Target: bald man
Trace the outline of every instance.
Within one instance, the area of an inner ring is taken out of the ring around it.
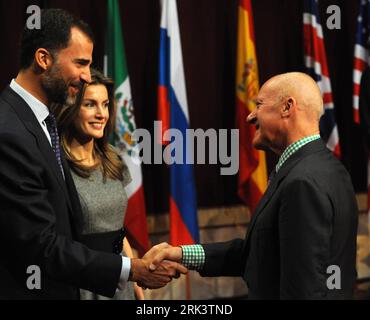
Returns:
[[[356,277],[356,239],[358,220],[358,210],[350,177],[343,165],[338,161],[326,147],[319,134],[319,121],[323,111],[323,103],[320,91],[314,80],[303,73],[288,73],[273,77],[262,86],[256,101],[257,107],[248,117],[247,121],[257,127],[253,142],[255,149],[271,150],[280,157],[266,191],[255,211],[245,239],[236,239],[228,242],[190,246],[173,247],[162,244],[151,266],[153,270],[164,258],[180,262],[190,269],[196,270],[203,276],[236,276],[243,277],[249,289],[249,299],[352,299]]]

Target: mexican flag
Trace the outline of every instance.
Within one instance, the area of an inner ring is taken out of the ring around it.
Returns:
[[[126,190],[129,198],[124,224],[128,234],[128,239],[132,246],[142,255],[149,249],[149,242],[147,228],[146,213],[143,184],[141,167],[138,155],[139,146],[131,140],[132,134],[136,128],[133,103],[126,61],[118,0],[108,0],[108,8],[106,44],[106,54],[104,58],[105,73],[115,81],[117,112],[116,126],[114,134],[114,144],[120,151],[122,157],[129,168],[132,179]]]

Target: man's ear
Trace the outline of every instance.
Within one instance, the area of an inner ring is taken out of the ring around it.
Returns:
[[[44,71],[48,70],[52,65],[53,63],[53,59],[49,51],[43,48],[39,48],[35,53],[35,65],[40,69]]]
[[[288,97],[284,103],[283,105],[281,115],[282,113],[282,117],[289,117],[292,112],[294,108],[296,102],[294,98],[292,97]]]

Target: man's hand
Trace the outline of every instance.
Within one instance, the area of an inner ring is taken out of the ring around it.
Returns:
[[[166,272],[166,270],[158,270],[158,272],[153,272],[149,270],[149,262],[143,259],[131,259],[131,273],[128,281],[133,281],[137,283],[140,287],[152,289],[157,289],[162,287],[169,283],[172,279],[172,276],[170,272]]]
[[[174,262],[175,263],[179,263],[182,259],[182,249],[179,247],[175,247],[171,246],[166,243],[163,243],[159,245],[154,247],[153,248],[153,253],[152,251],[150,257],[151,259],[150,270],[155,271],[160,266],[163,261],[169,260]]]
[[[161,288],[170,282],[174,278],[178,278],[181,274],[185,274],[189,271],[185,267],[178,263],[173,261],[168,261],[163,259],[159,262],[156,260],[156,267],[151,270],[149,268],[153,259],[160,255],[161,251],[167,248],[173,248],[166,243],[162,243],[153,247],[152,249],[147,252],[145,256],[141,259],[131,259],[131,274],[129,280],[137,282],[138,285],[144,288],[155,289]]]

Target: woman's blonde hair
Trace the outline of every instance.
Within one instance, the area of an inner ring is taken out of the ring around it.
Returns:
[[[53,111],[56,115],[61,139],[61,144],[64,150],[66,159],[69,163],[72,170],[78,175],[84,178],[90,177],[92,169],[96,168],[87,167],[81,164],[81,160],[76,159],[71,152],[71,144],[72,140],[77,134],[74,124],[75,120],[79,115],[85,92],[87,87],[93,85],[103,85],[107,88],[109,103],[109,120],[106,125],[103,137],[99,139],[94,139],[94,149],[93,147],[94,156],[100,161],[99,165],[102,170],[104,179],[109,178],[116,180],[123,180],[123,164],[121,159],[110,145],[109,140],[114,130],[116,113],[114,90],[114,83],[112,79],[105,77],[102,73],[95,69],[91,69],[91,83],[84,85],[73,106],[53,106]]]

